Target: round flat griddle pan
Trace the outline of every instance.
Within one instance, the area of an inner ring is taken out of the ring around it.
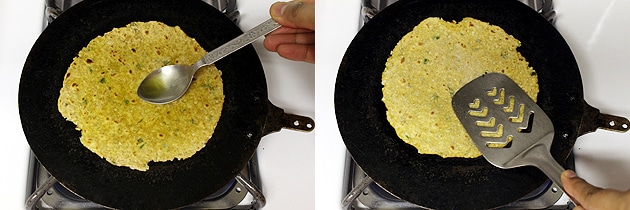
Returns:
[[[358,164],[375,182],[388,191],[405,200],[428,208],[447,209],[482,209],[493,208],[508,204],[530,193],[546,181],[546,176],[536,168],[527,167],[505,170],[494,167],[482,157],[469,159],[463,158],[445,158],[435,155],[419,154],[414,147],[403,142],[386,119],[386,108],[382,101],[382,91],[381,76],[391,51],[400,39],[423,20],[429,17],[440,17],[447,21],[460,21],[465,17],[472,17],[499,26],[522,42],[522,46],[517,49],[537,72],[539,78],[540,92],[537,100],[539,105],[554,122],[555,136],[551,150],[556,161],[563,163],[569,154],[577,137],[598,127],[607,125],[598,118],[611,117],[616,120],[628,120],[601,114],[583,101],[583,90],[579,69],[570,48],[554,27],[532,9],[517,1],[507,0],[402,0],[387,7],[361,28],[348,48],[339,69],[335,92],[335,107],[338,125],[343,139],[350,153]],[[608,129],[623,129],[616,127]]]
[[[32,150],[38,159],[57,180],[72,191],[89,200],[109,207],[127,209],[160,209],[177,208],[199,201],[226,185],[246,164],[253,154],[262,136],[292,124],[293,120],[303,120],[313,125],[311,119],[286,114],[268,101],[265,76],[261,64],[253,47],[248,46],[217,62],[216,66],[222,71],[225,99],[221,117],[213,135],[204,148],[188,159],[154,163],[150,163],[150,169],[145,172],[112,165],[84,147],[79,140],[81,134],[73,123],[65,120],[58,111],[57,102],[65,73],[73,58],[95,37],[134,21],[159,21],[171,26],[178,26],[208,51],[217,47],[242,33],[238,27],[221,13],[206,3],[196,0],[89,0],[80,3],[67,10],[47,27],[33,46],[24,66],[19,89],[19,110],[24,132]],[[302,124],[294,128],[308,130]]]

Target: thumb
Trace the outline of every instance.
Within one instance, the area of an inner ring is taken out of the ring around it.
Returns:
[[[582,192],[588,192],[592,190],[593,186],[589,184],[583,179],[577,176],[574,171],[570,170],[565,170],[561,175],[561,180],[565,191],[572,199],[579,206],[583,200],[588,196]]]
[[[315,30],[315,5],[311,2],[307,2],[296,0],[297,1],[285,2],[277,2],[273,4],[270,8],[270,13],[272,18],[281,25],[293,28],[303,28],[313,30]]]
[[[579,205],[585,209],[618,209],[620,204],[619,201],[624,200],[622,193],[619,191],[608,189],[603,189],[590,184],[583,179],[579,177],[572,170],[566,170],[561,175],[561,180],[566,192],[573,198],[577,205]]]

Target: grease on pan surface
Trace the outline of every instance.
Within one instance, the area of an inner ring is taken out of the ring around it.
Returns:
[[[490,72],[497,72],[505,74],[519,84],[532,99],[536,100],[539,89],[537,75],[522,55],[516,50],[520,45],[520,41],[508,34],[502,28],[471,18],[465,18],[459,22],[447,22],[438,18],[427,18],[401,39],[392,51],[382,75],[383,91],[383,101],[387,109],[387,119],[396,131],[399,138],[417,148],[420,154],[435,154],[445,157],[454,157],[473,158],[481,155],[457,118],[451,106],[452,97],[461,87],[475,78]]]
[[[224,99],[221,72],[213,65],[205,67],[196,73],[195,78],[188,92],[180,99],[168,104],[160,105],[151,104],[140,99],[136,93],[137,87],[146,75],[155,69],[171,64],[192,64],[201,58],[206,52],[195,40],[189,37],[177,26],[171,27],[159,22],[132,22],[125,27],[116,28],[92,40],[74,59],[67,71],[58,101],[58,109],[66,119],[75,123],[82,134],[80,141],[87,148],[116,166],[126,166],[136,170],[145,171],[149,169],[148,163],[189,158],[206,145],[213,133],[220,116]]]

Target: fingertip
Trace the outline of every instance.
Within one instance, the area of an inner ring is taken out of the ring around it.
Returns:
[[[578,187],[581,180],[573,170],[566,170],[561,173],[561,180],[563,185],[565,189],[564,190],[571,195],[573,195],[576,187]]]
[[[563,176],[570,179],[577,177],[577,174],[572,170],[566,170],[562,172],[561,176]]]
[[[272,17],[281,17],[287,4],[287,2],[276,2],[272,4],[270,8],[270,13]]]
[[[315,5],[311,3],[306,3],[303,1],[297,0],[287,2],[277,2],[271,5],[270,10],[270,14],[272,18],[277,22],[284,26],[295,28],[304,28],[314,30],[315,14]]]
[[[268,39],[264,39],[263,42],[263,48],[264,46],[266,50],[273,52],[275,52],[275,50],[271,45],[270,41]]]
[[[263,45],[267,50],[272,52],[276,52],[278,44],[278,42],[275,37],[271,36],[267,36],[263,41]]]

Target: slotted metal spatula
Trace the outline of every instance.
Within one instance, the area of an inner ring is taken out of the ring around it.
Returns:
[[[529,165],[537,167],[545,173],[553,182],[565,191],[560,179],[560,175],[564,168],[556,162],[550,153],[550,149],[554,135],[554,128],[552,122],[544,112],[515,82],[505,75],[497,73],[490,73],[482,76],[465,85],[453,96],[452,106],[457,116],[472,139],[487,161],[500,168],[506,169]]]

